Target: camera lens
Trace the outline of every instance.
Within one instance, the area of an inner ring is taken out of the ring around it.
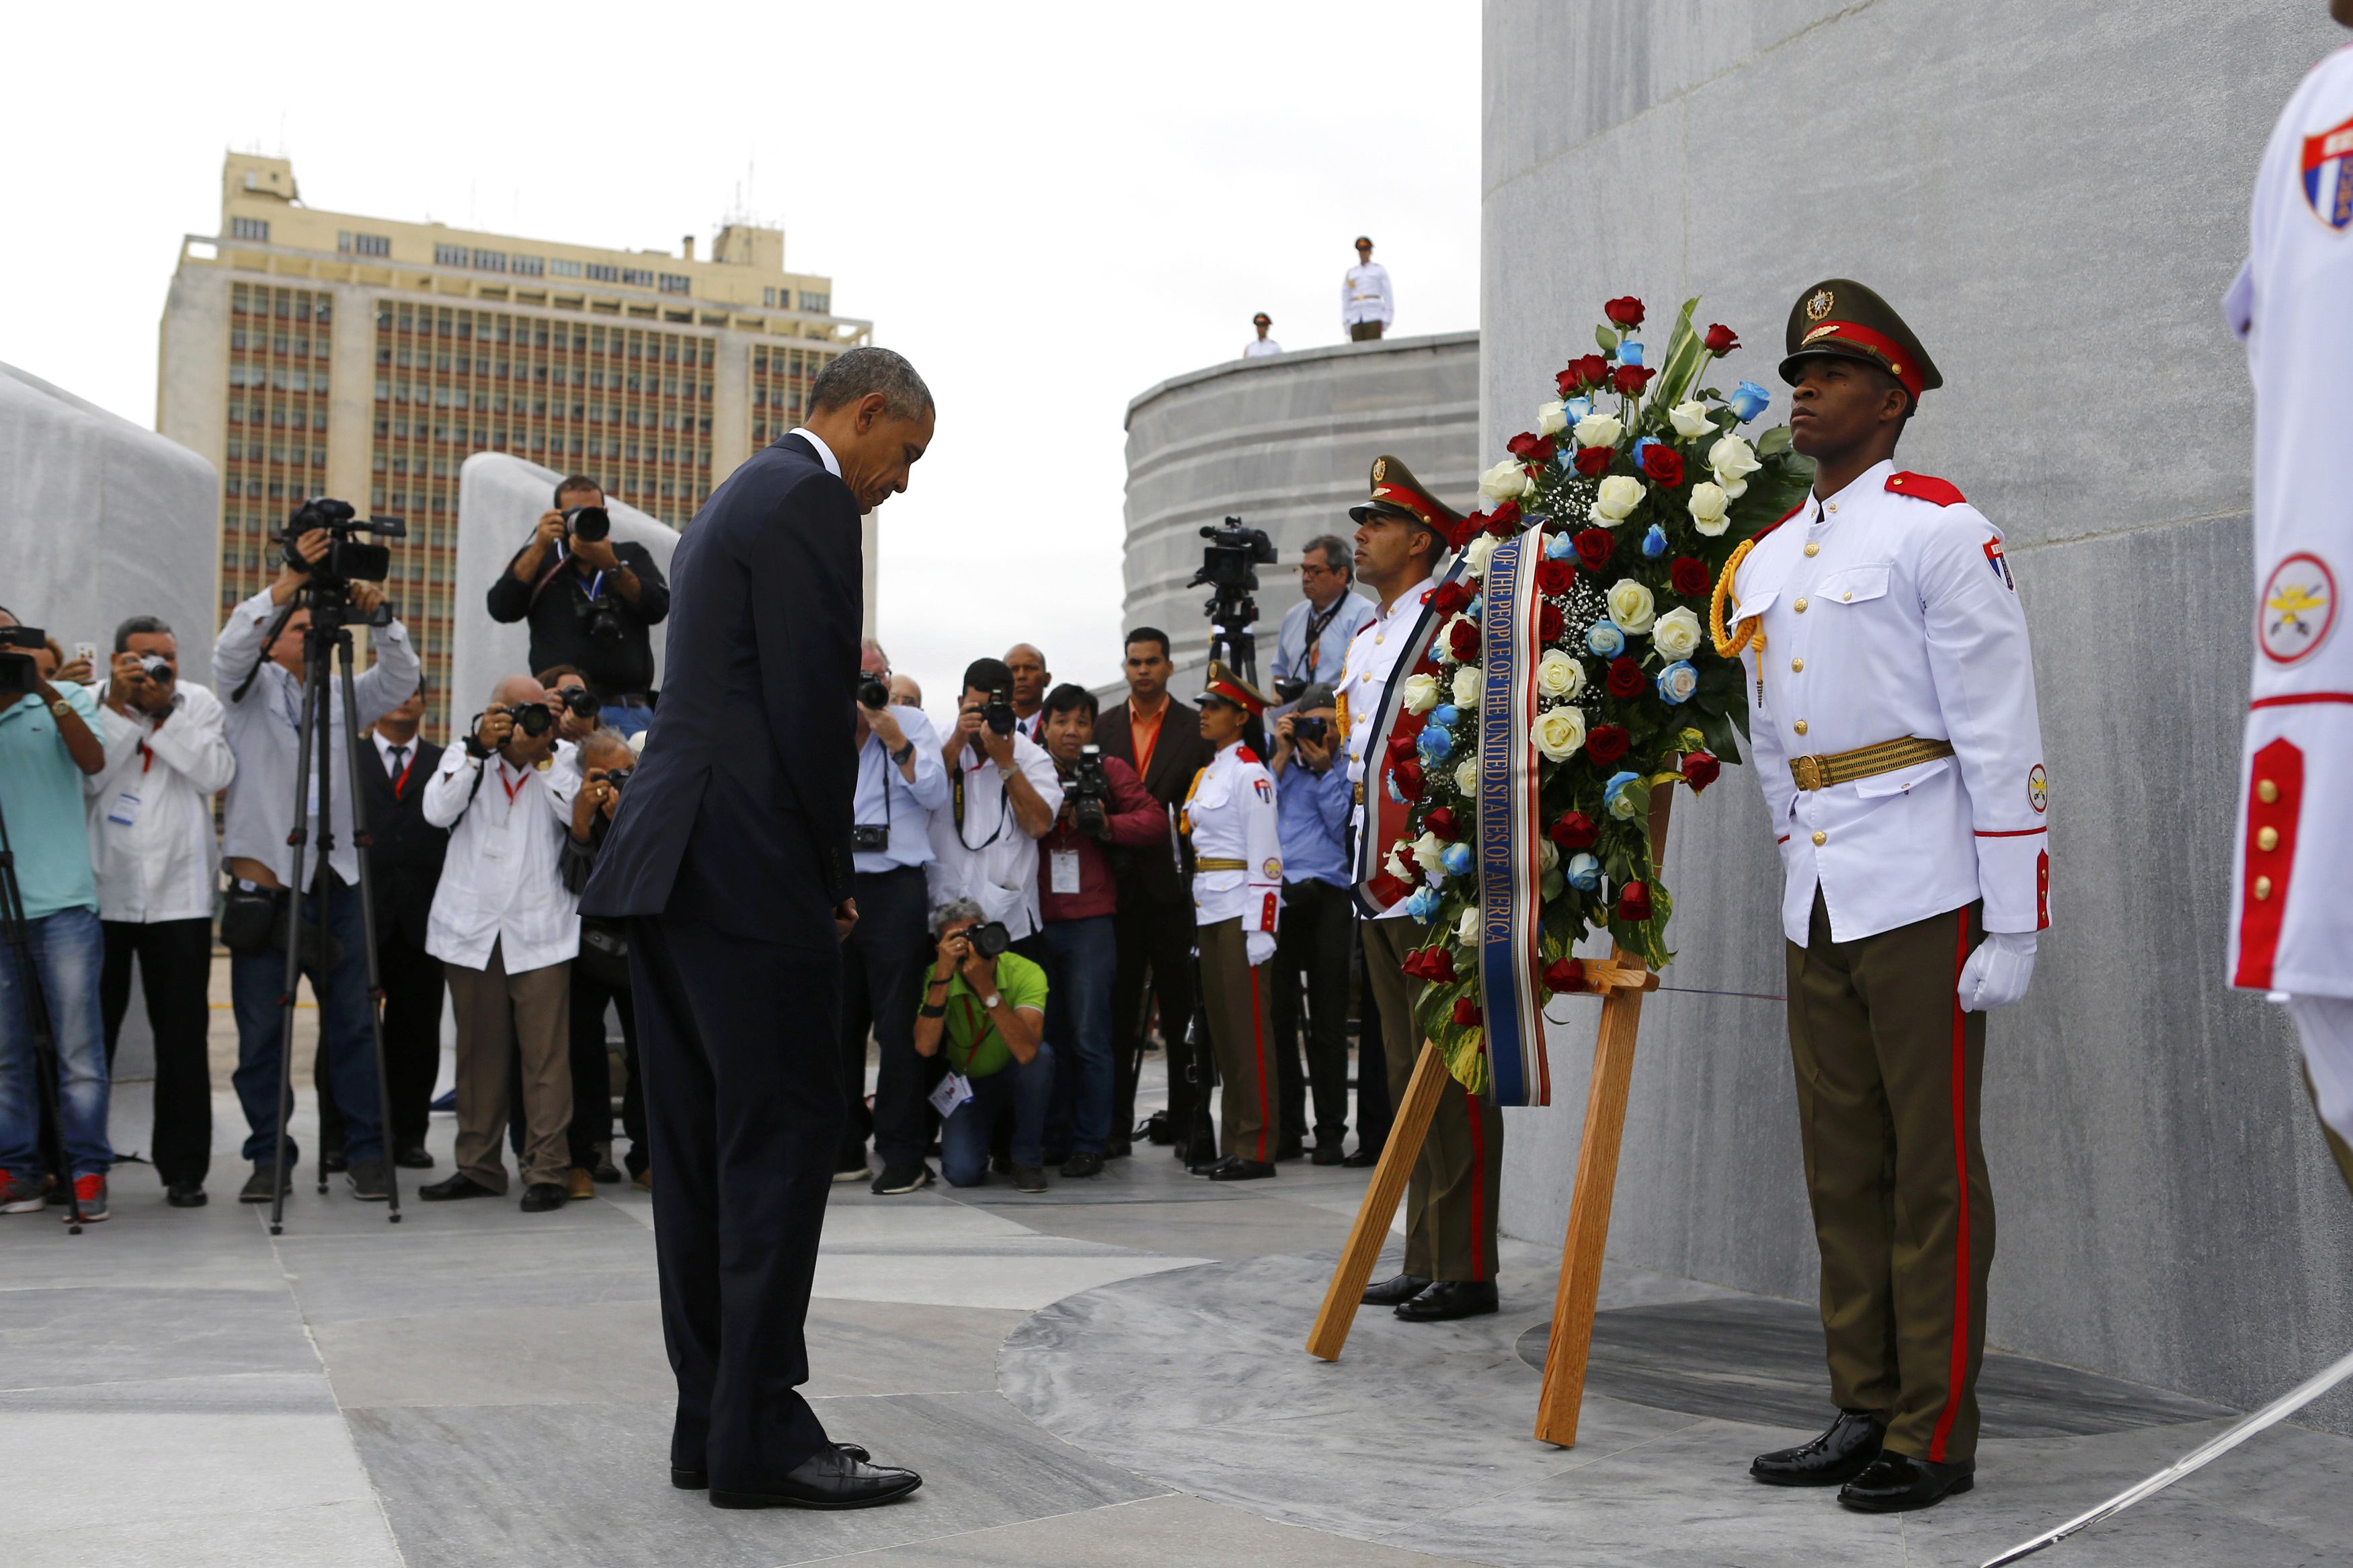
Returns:
[[[535,738],[548,733],[554,721],[554,714],[543,705],[533,704],[512,710],[516,729],[525,735]]]
[[[564,515],[567,530],[576,540],[593,542],[606,540],[612,531],[608,510],[601,506],[583,506],[566,510]]]
[[[596,716],[600,712],[600,705],[593,693],[585,687],[565,688],[561,694],[567,708],[575,716],[585,718]]]
[[[160,656],[149,655],[142,658],[140,668],[149,680],[161,684],[170,684],[174,679],[174,673],[169,661]]]
[[[863,676],[860,680],[857,691],[857,700],[863,707],[878,710],[890,705],[890,690],[881,679],[871,676]]]

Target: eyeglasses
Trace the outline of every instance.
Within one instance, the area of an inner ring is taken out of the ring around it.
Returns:
[[[1321,575],[1339,575],[1336,569],[1319,563],[1309,562],[1302,562],[1297,568],[1299,574],[1303,577]]]

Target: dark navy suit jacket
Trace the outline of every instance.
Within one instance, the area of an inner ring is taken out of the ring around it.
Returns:
[[[714,491],[682,535],[670,568],[672,595],[660,699],[646,744],[580,902],[583,915],[658,916],[708,924],[736,935],[798,947],[837,948],[831,909],[853,890],[850,838],[856,772],[853,693],[864,607],[860,515],[851,489],[828,471],[808,442],[789,435],[752,458]]]

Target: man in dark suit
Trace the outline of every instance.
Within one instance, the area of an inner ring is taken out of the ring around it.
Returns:
[[[855,1507],[901,1497],[921,1484],[914,1472],[871,1465],[864,1448],[832,1443],[797,1387],[809,1376],[803,1326],[847,1101],[838,1044],[842,938],[852,925],[853,700],[863,607],[860,515],[901,490],[934,431],[932,395],[902,356],[870,346],[839,355],[810,387],[807,422],[750,459],[710,496],[675,552],[661,703],[581,902],[583,915],[629,918],[631,984],[645,1073],[664,1332],[680,1394],[671,1445],[672,1482],[724,1507]]]
[[[423,789],[438,767],[444,749],[419,737],[427,695],[421,683],[417,690],[376,722],[357,766],[371,845],[369,869],[374,896],[379,983],[384,992],[383,1037],[390,1100],[385,1109],[386,1140],[396,1164],[412,1169],[431,1169],[436,1162],[425,1147],[432,1091],[439,1068],[443,979],[441,963],[426,951],[427,923],[446,853],[448,832],[426,822],[422,811]],[[317,1074],[322,1147],[331,1162],[341,1160],[343,1126],[322,1061]]]
[[[1134,850],[1119,877],[1119,900],[1114,921],[1116,967],[1113,994],[1114,1070],[1112,1155],[1128,1153],[1144,1031],[1147,979],[1158,1010],[1160,1037],[1169,1053],[1169,1125],[1178,1131],[1177,1156],[1185,1158],[1182,1130],[1191,1125],[1191,1087],[1184,1079],[1183,1045],[1194,1002],[1191,951],[1195,937],[1195,916],[1189,882],[1179,868],[1173,831],[1165,844]],[[1170,695],[1167,685],[1173,668],[1167,635],[1155,627],[1138,627],[1127,637],[1124,664],[1131,697],[1100,715],[1094,733],[1103,754],[1128,762],[1163,807],[1177,808],[1212,752],[1200,734],[1198,710]]]

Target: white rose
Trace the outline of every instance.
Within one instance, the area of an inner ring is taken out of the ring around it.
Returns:
[[[1401,690],[1401,702],[1408,711],[1416,715],[1427,714],[1439,702],[1439,687],[1436,677],[1417,673],[1409,677]]]
[[[1409,881],[1412,878],[1412,872],[1404,857],[1405,847],[1402,844],[1392,846],[1384,862],[1385,868],[1390,875],[1401,881]]]
[[[1540,405],[1537,415],[1535,434],[1544,437],[1556,436],[1567,428],[1567,420],[1564,403],[1558,399]]]
[[[1560,858],[1560,851],[1556,844],[1547,837],[1540,842],[1540,871],[1548,874],[1554,872],[1558,865]]]
[[[1493,554],[1500,542],[1493,535],[1482,531],[1466,548],[1464,553],[1464,573],[1468,577],[1482,578]]]
[[[1478,789],[1479,776],[1477,759],[1475,753],[1465,756],[1458,765],[1455,773],[1455,781],[1458,790],[1466,796],[1475,797]]]
[[[1707,433],[1715,427],[1706,405],[1696,401],[1687,401],[1672,408],[1669,412],[1670,421],[1676,432],[1687,440]]]
[[[1480,702],[1483,682],[1482,671],[1466,666],[1458,669],[1453,677],[1451,694],[1454,704],[1461,708],[1475,710]]]
[[[1575,437],[1579,446],[1588,447],[1614,446],[1623,434],[1623,426],[1618,419],[1607,414],[1591,414],[1577,422],[1574,428]]]
[[[1459,921],[1456,933],[1457,941],[1466,946],[1476,946],[1480,937],[1481,910],[1476,904],[1465,908]]]
[[[1610,521],[1622,521],[1641,502],[1646,493],[1645,488],[1638,479],[1627,475],[1610,475],[1601,480],[1598,489],[1594,510]]]
[[[1704,536],[1715,537],[1723,535],[1728,524],[1727,511],[1730,497],[1723,487],[1709,481],[1701,481],[1693,487],[1687,504],[1696,530]]]
[[[1606,599],[1610,620],[1627,634],[1640,634],[1650,630],[1654,621],[1655,603],[1653,595],[1648,587],[1634,579],[1621,579],[1609,589]]]
[[[1425,832],[1410,846],[1413,858],[1425,872],[1438,873],[1442,870],[1442,853],[1446,844],[1432,833]]]
[[[1551,649],[1541,658],[1535,671],[1535,679],[1539,691],[1548,699],[1569,700],[1578,696],[1586,683],[1582,664],[1559,649]]]
[[[1498,463],[1482,475],[1478,486],[1481,496],[1492,505],[1516,500],[1534,487],[1520,460],[1514,458]]]
[[[1585,717],[1580,710],[1571,705],[1549,709],[1538,716],[1533,730],[1533,739],[1539,751],[1549,760],[1561,763],[1576,753],[1585,743],[1587,730]]]
[[[1702,626],[1695,613],[1687,607],[1679,607],[1658,617],[1650,630],[1653,645],[1662,656],[1671,660],[1685,658],[1699,646]]]
[[[1717,440],[1708,452],[1708,465],[1728,497],[1736,498],[1746,492],[1746,476],[1762,468],[1748,443],[1737,436],[1727,435]]]

